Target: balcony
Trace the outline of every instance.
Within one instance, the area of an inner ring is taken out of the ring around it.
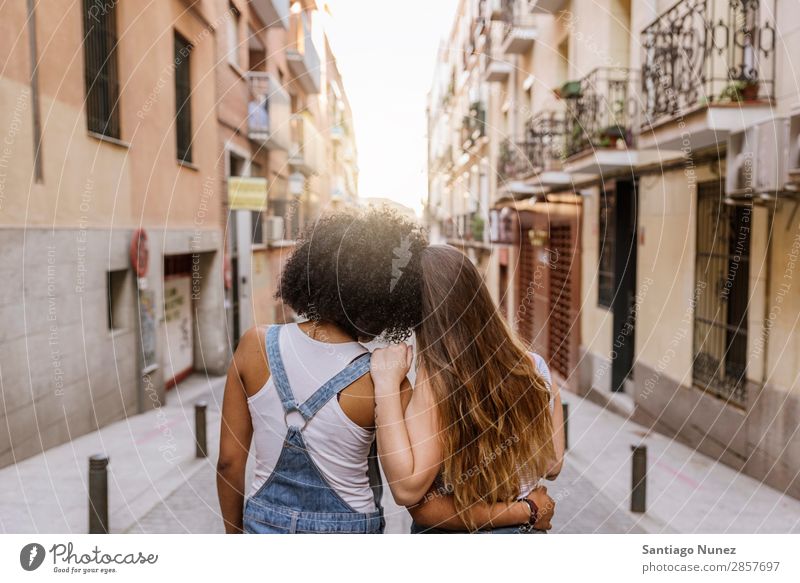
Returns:
[[[566,119],[565,150],[567,158],[563,168],[571,174],[581,173],[595,175],[658,161],[659,157],[657,151],[642,151],[635,148],[635,131],[639,122],[639,104],[635,89],[637,78],[634,72],[630,69],[601,67],[596,69],[580,80],[566,83],[560,90],[560,97],[566,101]]]
[[[527,0],[503,0],[503,16],[502,20],[504,28],[502,47],[502,53],[506,55],[522,54],[531,49],[537,36],[537,31],[533,14],[530,13]]]
[[[476,101],[471,104],[468,114],[463,117],[461,132],[461,139],[462,147],[465,152],[469,151],[482,142],[486,135],[486,109],[482,102]]]
[[[529,156],[529,142],[526,140],[517,141],[507,138],[501,143],[497,166],[498,183],[505,183],[512,180],[523,180],[534,173],[536,169],[533,165]]]
[[[322,155],[323,141],[319,132],[312,122],[310,115],[306,113],[297,113],[291,117],[291,143],[288,162],[293,170],[307,176],[321,173],[322,167]]]
[[[248,106],[248,138],[269,149],[282,150],[288,150],[291,138],[290,133],[290,97],[285,90],[270,73],[262,72],[250,72],[247,76],[250,88],[251,97]]]
[[[285,29],[289,28],[290,0],[250,0],[251,6],[266,27],[280,26]]]
[[[555,14],[564,9],[568,5],[568,0],[531,0],[531,11],[536,14]]]
[[[304,12],[291,14],[290,39],[294,39],[286,49],[286,57],[290,72],[306,93],[311,94],[319,94],[321,79],[320,72],[320,60],[312,39],[308,19],[308,14]]]
[[[699,149],[724,141],[729,133],[739,131],[769,117],[774,95],[774,79],[776,32],[771,18],[774,13],[774,0],[740,0],[735,2],[682,0],[661,15],[643,30],[642,103],[643,110],[640,146],[644,148],[675,149]],[[684,144],[686,134],[691,136],[691,145]]]
[[[334,123],[330,128],[330,136],[333,142],[341,143],[344,139],[347,133],[345,127],[342,123]]]
[[[566,157],[566,139],[567,123],[562,113],[547,110],[538,114],[530,121],[528,130],[529,140],[528,154],[532,165],[536,170],[535,182],[543,187],[556,188],[570,185],[575,181],[576,177],[563,171],[563,162]]]
[[[469,59],[473,55],[478,55],[483,53],[486,43],[486,37],[490,24],[488,20],[482,16],[478,16],[472,20],[468,37],[465,46],[465,58]]]
[[[511,63],[504,58],[499,49],[502,38],[502,31],[500,26],[496,24],[490,26],[485,36],[485,40],[483,50],[486,60],[484,75],[484,79],[490,83],[507,81],[513,69]]]
[[[508,139],[501,145],[498,163],[498,181],[508,191],[518,194],[536,194],[572,185],[577,177],[563,171],[561,166],[565,156],[565,139],[566,123],[564,117],[560,113],[550,110],[541,112],[528,122],[524,140],[514,142]]]

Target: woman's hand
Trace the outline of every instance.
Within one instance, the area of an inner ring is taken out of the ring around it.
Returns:
[[[553,517],[555,508],[555,501],[548,495],[546,486],[540,486],[535,489],[525,497],[534,502],[538,509],[537,518],[535,529],[548,531],[552,528],[551,521]]]
[[[404,343],[400,343],[377,349],[371,355],[371,374],[376,394],[389,394],[393,392],[399,392],[402,383],[410,369],[413,358],[413,347]]]

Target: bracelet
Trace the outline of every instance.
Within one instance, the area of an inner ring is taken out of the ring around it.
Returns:
[[[530,515],[528,524],[532,526],[536,524],[538,517],[538,508],[535,503],[531,500],[527,498],[523,498],[521,501],[525,503],[529,507]]]

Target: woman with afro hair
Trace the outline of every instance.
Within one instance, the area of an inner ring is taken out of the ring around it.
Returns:
[[[298,323],[253,328],[242,336],[228,374],[223,403],[217,487],[226,533],[382,533],[385,523],[380,502],[381,482],[374,462],[375,402],[369,351],[362,343],[377,338],[396,343],[408,338],[421,321],[421,251],[428,245],[424,234],[416,225],[387,208],[360,213],[336,213],[323,217],[303,234],[284,267],[277,296],[304,320]],[[463,526],[465,520],[513,525],[523,521],[515,505],[475,505],[465,517],[455,512],[452,500],[446,496],[425,505],[438,523]],[[255,475],[245,495],[245,469],[252,439],[255,450]],[[403,403],[410,401],[410,386],[404,387]]]

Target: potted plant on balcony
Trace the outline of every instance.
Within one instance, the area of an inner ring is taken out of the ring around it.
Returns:
[[[510,144],[507,139],[501,143],[498,159],[498,177],[499,181],[504,181],[509,177],[512,171],[511,162],[512,164],[512,152]]]
[[[598,135],[598,147],[614,148],[618,148],[627,144],[627,129],[617,124],[603,128]]]
[[[483,218],[480,214],[476,213],[472,216],[471,227],[471,239],[477,241],[482,242],[484,238],[484,232],[485,222]]]
[[[720,98],[725,101],[734,102],[753,101],[757,99],[760,87],[758,80],[734,80],[726,86],[720,94]]]
[[[559,88],[555,88],[554,92],[557,97],[561,99],[575,99],[581,97],[582,93],[581,86],[581,82],[577,79],[572,81],[568,81]]]
[[[583,147],[585,139],[584,128],[577,120],[571,124],[570,132],[567,138],[565,157],[568,158],[572,155],[581,150]]]

